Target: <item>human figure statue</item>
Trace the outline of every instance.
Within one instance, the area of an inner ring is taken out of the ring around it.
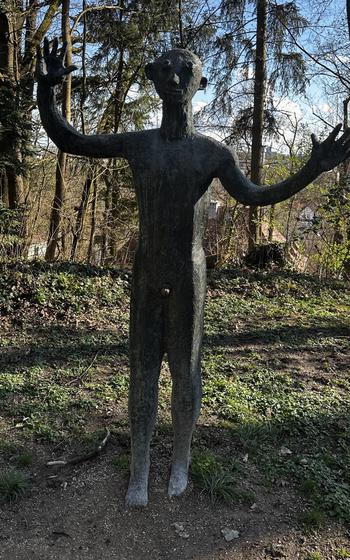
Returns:
[[[150,443],[157,411],[158,382],[163,355],[167,354],[173,384],[171,405],[174,436],[173,456],[168,492],[169,496],[179,496],[187,487],[191,438],[200,409],[201,397],[200,355],[202,342],[204,301],[206,292],[206,262],[202,244],[209,201],[209,188],[213,178],[218,178],[231,196],[245,205],[262,206],[281,202],[304,188],[322,173],[334,167],[350,155],[350,136],[348,128],[337,140],[341,125],[336,126],[324,142],[319,142],[313,134],[311,157],[298,173],[279,183],[269,186],[257,186],[244,176],[239,168],[235,152],[224,144],[195,132],[192,115],[192,99],[195,93],[206,86],[200,59],[189,50],[176,48],[167,52],[145,67],[146,75],[152,81],[164,105],[160,129],[114,134],[84,135],[73,128],[58,112],[55,99],[55,88],[75,67],[64,68],[64,45],[58,56],[58,42],[54,39],[51,52],[45,39],[43,58],[39,49],[38,104],[43,125],[48,135],[59,149],[70,154],[98,158],[125,158],[131,166],[138,204],[140,225],[139,242],[133,267],[130,332],[130,369],[129,413],[131,434],[131,469],[126,501],[127,506],[145,506],[148,501],[148,482],[150,462]]]

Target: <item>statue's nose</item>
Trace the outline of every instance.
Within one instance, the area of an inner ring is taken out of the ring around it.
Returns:
[[[179,85],[180,81],[180,79],[178,75],[174,72],[171,76],[169,80],[169,82],[175,85]]]

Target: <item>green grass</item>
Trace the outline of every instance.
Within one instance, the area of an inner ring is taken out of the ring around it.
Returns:
[[[220,366],[216,369],[205,369],[204,402],[211,413],[223,418],[229,425],[228,429],[236,446],[249,454],[267,480],[273,480],[277,478],[292,479],[305,497],[318,508],[327,511],[333,516],[350,521],[350,451],[349,447],[350,429],[350,401],[349,394],[340,392],[337,387],[327,386],[318,391],[299,382],[291,375],[256,366],[251,368],[251,374],[223,374]],[[278,452],[283,445],[287,447],[293,452],[287,456],[283,456]],[[213,364],[213,355],[209,359]]]
[[[31,465],[33,461],[33,454],[30,452],[26,451],[22,451],[13,457],[14,462],[20,467],[23,468],[31,466]]]
[[[350,299],[348,285],[320,285],[308,277],[296,276],[291,280],[281,275],[254,275],[247,278],[239,274],[230,278],[216,272],[213,289],[220,289],[220,297],[212,297],[207,308],[207,319],[209,326],[203,362],[204,377],[203,400],[206,411],[219,418],[220,425],[229,432],[234,446],[243,453],[247,453],[269,484],[273,485],[280,480],[290,480],[309,503],[312,511],[320,512],[320,516],[310,514],[309,525],[316,524],[325,513],[339,519],[350,521],[350,386],[349,347],[348,343]],[[292,451],[291,455],[283,456],[278,452],[283,445]]]
[[[350,557],[350,550],[344,548],[340,548],[336,550],[337,558],[340,559],[349,559]]]
[[[242,501],[247,501],[252,500],[253,495],[239,486],[240,478],[240,467],[237,461],[226,461],[210,452],[195,450],[192,458],[190,470],[192,478],[197,487],[209,495],[212,502],[222,501],[228,505],[233,506]]]
[[[206,309],[203,360],[203,416],[207,428],[197,430],[195,435],[198,454],[194,454],[191,471],[197,487],[208,493],[213,501],[221,500],[233,506],[241,498],[243,477],[247,487],[262,484],[273,492],[286,479],[299,494],[307,509],[304,526],[317,526],[326,516],[350,522],[350,292],[349,285],[339,282],[321,284],[312,277],[289,273],[253,273],[221,270],[210,274]],[[69,447],[84,441],[107,425],[123,425],[127,422],[129,278],[114,271],[68,264],[22,263],[4,267],[0,280],[0,311],[7,326],[0,334],[0,393],[3,432],[0,447],[0,458],[6,463],[22,453],[29,440],[39,447],[53,443]],[[171,439],[170,418],[171,378],[165,365],[160,380],[159,403],[161,420],[155,442]],[[238,469],[222,459],[227,455],[238,458],[248,455],[251,469]],[[126,457],[116,458],[115,468],[121,472],[126,469]],[[30,467],[30,459],[14,459],[18,467]],[[289,456],[279,453],[283,445],[293,451]]]
[[[128,475],[129,474],[130,468],[130,458],[129,454],[120,454],[122,455],[115,456],[113,460],[113,465],[116,471],[124,476]]]
[[[26,478],[21,472],[13,470],[7,470],[0,473],[0,499],[4,501],[12,501],[18,498],[23,495],[28,485],[28,482]]]
[[[303,529],[307,531],[321,528],[325,521],[325,516],[324,512],[316,509],[312,509],[302,513],[299,520],[301,525]]]
[[[305,560],[322,560],[323,558],[320,552],[316,551],[308,554]]]

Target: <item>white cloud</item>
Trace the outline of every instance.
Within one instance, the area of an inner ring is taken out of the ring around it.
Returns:
[[[298,119],[302,117],[304,113],[301,108],[300,104],[287,97],[279,98],[274,96],[274,105],[277,110],[290,115]]]
[[[312,109],[313,113],[323,115],[332,113],[333,111],[331,107],[328,103],[324,102],[319,102],[321,103],[314,104],[312,105]]]
[[[195,114],[204,108],[208,103],[209,102],[203,101],[194,101],[193,104],[193,114]]]

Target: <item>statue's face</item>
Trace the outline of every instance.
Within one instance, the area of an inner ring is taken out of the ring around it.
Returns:
[[[202,65],[200,60],[193,52],[183,49],[175,49],[165,53],[154,62],[146,65],[146,76],[153,81],[157,92],[161,99],[169,103],[173,104],[190,102],[197,91],[206,87],[207,79],[202,77]]]

